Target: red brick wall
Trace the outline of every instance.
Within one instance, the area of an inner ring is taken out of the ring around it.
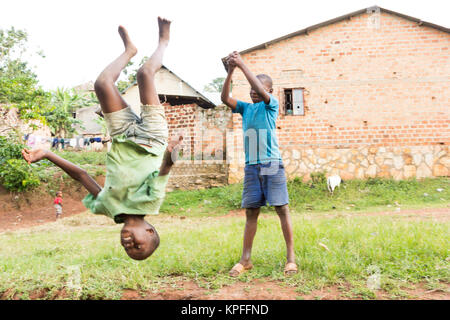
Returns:
[[[183,134],[184,138],[183,144],[184,154],[183,158],[187,160],[194,158],[200,160],[212,160],[210,159],[224,160],[225,152],[226,127],[231,123],[231,112],[226,106],[218,106],[213,109],[204,109],[195,104],[173,106],[166,104],[165,109],[166,116],[169,128],[169,135]]]
[[[184,155],[190,157],[193,153],[195,142],[195,120],[198,106],[195,104],[183,105],[179,105],[173,106],[165,103],[165,110],[166,118],[168,123],[169,131],[169,138],[178,134],[182,134],[184,138],[183,145],[186,150],[189,150],[189,154]]]
[[[265,49],[256,50],[243,55],[243,59],[255,74],[266,73],[272,77],[274,84],[274,94],[280,103],[280,114],[277,122],[279,143],[282,149],[301,148],[341,148],[356,149],[369,146],[374,147],[450,145],[450,64],[449,57],[450,35],[436,29],[422,26],[400,17],[380,12],[378,28],[369,23],[370,14],[365,14],[311,31],[308,35],[301,35],[270,45]],[[284,116],[283,88],[304,88],[305,116]],[[236,70],[233,80],[233,97],[249,102],[249,85],[240,70]],[[241,130],[241,115],[233,115],[233,129]],[[239,144],[237,150],[242,150],[242,139]]]

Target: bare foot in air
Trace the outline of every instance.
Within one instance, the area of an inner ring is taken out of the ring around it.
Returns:
[[[121,37],[125,47],[125,51],[129,53],[131,56],[135,56],[137,53],[137,49],[133,43],[131,41],[127,31],[123,26],[119,26],[118,30],[120,37]]]
[[[169,41],[170,37],[170,27],[171,21],[168,20],[164,18],[158,17],[159,35],[159,40],[160,44],[164,44],[167,45]]]

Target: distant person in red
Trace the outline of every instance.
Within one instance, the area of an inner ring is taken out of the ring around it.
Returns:
[[[61,216],[62,212],[62,192],[60,191],[58,191],[54,200],[54,206],[56,210],[56,219],[57,219]]]

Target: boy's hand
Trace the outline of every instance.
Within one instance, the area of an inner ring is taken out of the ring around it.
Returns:
[[[236,65],[234,62],[230,61],[231,53],[230,55],[223,59],[222,61],[224,65],[225,69],[228,72],[226,73],[230,73],[235,69]]]
[[[171,153],[172,151],[176,150],[176,151],[178,150],[180,146],[179,145],[182,141],[183,140],[183,136],[180,135],[178,138],[179,139],[174,139],[169,142],[167,147],[167,151]]]
[[[178,153],[180,146],[181,141],[182,142],[183,138],[184,137],[180,135],[177,139],[170,140],[166,149],[162,163],[159,172],[159,176],[163,176],[168,175],[170,171],[175,162],[178,158]]]
[[[29,164],[40,161],[46,157],[46,151],[41,149],[30,150],[25,148],[25,149],[22,150],[22,155],[23,157],[28,163]]]
[[[233,51],[229,56],[228,58],[228,62],[231,66],[232,65],[236,66],[240,68],[244,63],[240,55],[237,51]]]

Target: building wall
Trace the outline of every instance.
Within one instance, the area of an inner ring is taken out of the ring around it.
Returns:
[[[79,109],[76,112],[76,118],[81,121],[82,128],[77,124],[77,132],[84,136],[93,136],[102,135],[102,126],[96,121],[99,117],[95,112],[100,106],[96,105]]]
[[[195,104],[172,106],[165,103],[165,111],[169,129],[169,136],[183,135],[184,139],[182,145],[184,151],[183,156],[183,160],[216,160],[220,161],[224,160],[226,143],[226,129],[231,125],[231,111],[226,107],[222,105],[212,109],[204,109]]]
[[[243,59],[255,74],[266,73],[272,77],[274,84],[274,96],[280,101],[280,113],[277,123],[277,134],[289,176],[300,176],[307,180],[312,171],[326,171],[328,175],[338,173],[345,178],[392,177],[399,179],[411,177],[448,176],[450,172],[449,159],[450,129],[450,69],[449,56],[450,34],[395,16],[383,12],[371,14],[367,13],[311,31],[306,35],[296,36],[243,55]],[[241,180],[243,175],[242,129],[240,115],[233,115],[233,137],[227,141],[227,158],[230,163],[229,183]],[[284,116],[284,88],[304,88],[305,116]],[[236,69],[233,81],[233,97],[249,102],[249,86],[241,71]]]
[[[228,181],[227,176],[228,168],[226,162],[220,162],[207,160],[200,163],[193,163],[193,161],[185,161],[181,160],[176,162],[171,171],[168,183],[168,192],[177,189],[183,189],[185,190],[216,187],[226,185]]]
[[[40,139],[31,145],[27,143],[30,148],[41,148],[50,149],[51,143],[46,140],[51,139],[51,132],[49,127],[43,124],[37,120],[33,120],[26,122],[18,117],[19,116],[17,108],[11,108],[4,104],[0,104],[0,135],[6,136],[16,130],[22,134],[29,134],[39,138]]]

